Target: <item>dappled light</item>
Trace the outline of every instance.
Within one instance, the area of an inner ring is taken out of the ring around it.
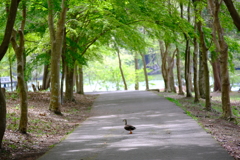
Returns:
[[[83,160],[92,158],[93,159],[114,159],[118,160],[127,159],[127,157],[135,157],[131,159],[142,159],[143,157],[147,157],[152,160],[163,159],[163,160],[170,159],[206,159],[203,157],[218,159],[215,157],[224,157],[227,159],[231,159],[229,155],[222,149],[210,135],[206,134],[204,130],[193,120],[189,117],[179,108],[165,99],[158,96],[153,93],[141,91],[143,92],[138,92],[132,100],[127,96],[121,95],[124,93],[118,93],[113,96],[110,95],[100,96],[96,102],[92,110],[93,116],[86,121],[61,143],[52,149],[51,155],[54,154],[66,159],[76,157],[82,158]],[[127,119],[129,124],[135,125],[136,129],[132,134],[124,130],[124,124],[123,119]],[[112,103],[107,100],[116,101],[116,105],[103,105]],[[127,92],[126,95],[131,95],[136,93],[131,92]],[[46,160],[43,156],[41,160]],[[127,101],[128,105],[124,105]]]

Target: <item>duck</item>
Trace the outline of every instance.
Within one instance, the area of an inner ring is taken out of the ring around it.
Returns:
[[[136,129],[137,128],[131,125],[127,124],[127,120],[125,119],[123,120],[125,123],[124,129],[131,132],[128,134],[132,134],[132,131]]]

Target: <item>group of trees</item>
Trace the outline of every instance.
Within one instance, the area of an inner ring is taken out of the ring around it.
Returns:
[[[184,61],[184,74],[186,89],[186,96],[191,97],[194,86],[195,102],[198,102],[200,97],[206,100],[205,108],[211,111],[209,76],[209,62],[213,67],[214,91],[222,91],[222,98],[223,118],[227,119],[232,117],[229,94],[230,85],[229,78],[229,66],[233,61],[232,57],[237,57],[234,53],[238,52],[238,44],[235,39],[238,35],[240,21],[238,8],[240,4],[238,1],[226,0],[185,0],[100,0],[55,0],[39,1],[33,0],[29,1],[23,0],[0,0],[1,10],[0,23],[6,28],[0,28],[4,31],[1,35],[0,57],[1,63],[8,57],[13,57],[10,52],[14,53],[17,61],[17,69],[18,91],[21,102],[21,113],[19,131],[23,133],[27,133],[27,90],[26,83],[31,76],[32,70],[38,66],[43,66],[43,82],[39,89],[44,91],[50,87],[51,95],[49,109],[57,114],[61,114],[60,106],[63,101],[73,101],[74,78],[77,93],[83,94],[83,66],[90,61],[96,61],[104,57],[101,51],[107,48],[111,48],[117,56],[124,86],[127,90],[127,84],[122,66],[120,51],[123,48],[130,51],[134,57],[135,71],[138,72],[138,59],[142,59],[146,83],[148,80],[144,55],[147,51],[149,43],[158,42],[161,56],[161,69],[166,92],[176,92],[173,68],[176,61],[179,94],[183,94],[180,62]],[[0,143],[1,145],[6,125],[6,104],[4,95],[0,90]],[[63,84],[64,80],[66,85],[64,99],[63,96]],[[138,80],[138,73],[134,78]],[[146,89],[150,88],[146,84]],[[136,89],[138,89],[136,80]]]

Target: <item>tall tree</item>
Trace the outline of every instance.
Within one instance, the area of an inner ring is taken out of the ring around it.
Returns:
[[[25,54],[24,56],[25,48],[24,29],[26,21],[26,1],[22,1],[22,18],[21,25],[18,31],[17,31],[13,29],[12,37],[11,39],[11,43],[15,52],[17,60],[17,76],[19,93],[20,101],[21,114],[20,117],[19,131],[22,133],[27,133],[28,115],[28,106],[27,89],[24,75],[25,61]],[[19,37],[19,43],[17,43],[17,33]]]
[[[143,53],[140,53],[140,54],[142,58],[143,67],[145,82],[146,86],[146,90],[149,90],[149,83],[147,70],[145,56]]]
[[[180,53],[178,48],[177,46],[176,53],[177,51],[176,56],[176,62],[177,72],[178,86],[178,94],[180,95],[184,95],[182,84],[182,80],[181,76],[182,78],[181,71],[180,67],[181,69],[180,64]]]
[[[225,3],[228,9],[228,11],[229,11],[235,25],[240,32],[240,16],[235,7],[232,0],[224,0]]]
[[[115,46],[117,53],[119,65],[119,67],[121,75],[124,85],[124,89],[127,90],[128,90],[127,84],[126,81],[122,67],[122,61],[121,60],[119,48]]]
[[[206,46],[205,37],[205,35],[202,28],[202,23],[199,19],[198,21],[197,19],[196,24],[198,30],[200,43],[200,49],[202,54],[202,58],[204,70],[205,88],[206,93],[205,102],[205,109],[207,110],[211,110],[210,93],[209,73],[208,62],[208,50]],[[197,0],[194,2],[195,8],[195,12],[196,16],[200,17],[203,10],[196,5],[202,5],[198,3],[201,2]]]
[[[222,92],[222,107],[223,113],[222,117],[226,119],[231,119],[232,117],[232,112],[230,102],[230,97],[229,93],[230,89],[229,75],[228,68],[228,46],[226,42],[225,42],[223,29],[220,22],[219,15],[221,3],[222,1],[219,2],[219,0],[208,0],[208,6],[211,14],[213,18],[213,34],[216,34],[218,38],[218,41],[215,41],[215,45],[219,48],[216,49],[220,52],[220,57],[221,77]]]
[[[9,45],[12,33],[13,27],[15,22],[18,6],[20,0],[11,0],[11,4],[9,8],[7,7],[9,9],[9,13],[8,14],[6,26],[3,39],[0,46],[0,62],[4,56],[5,55]],[[0,91],[0,150],[2,147],[2,141],[6,127],[6,103],[5,98],[3,94],[1,88]]]
[[[186,39],[185,54],[185,74],[186,90],[186,97],[192,97],[192,92],[191,94],[192,89],[191,82],[191,68],[190,70],[191,63],[191,59],[190,44],[190,40],[186,33],[182,33],[184,34],[185,41]],[[190,21],[190,0],[187,7],[187,19],[189,23]],[[182,3],[180,3],[181,14],[181,18],[184,18],[183,14],[183,10],[184,8]]]
[[[59,14],[59,18],[57,22],[56,28],[55,29],[54,20],[54,0],[48,0],[48,19],[50,35],[51,43],[51,95],[49,109],[55,113],[57,114],[61,114],[60,105],[60,81],[59,83],[60,75],[60,58],[62,53],[63,41],[65,24],[68,0],[62,0],[61,5],[61,11]]]

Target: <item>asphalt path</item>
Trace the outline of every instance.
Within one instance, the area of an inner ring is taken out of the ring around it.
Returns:
[[[123,91],[121,92],[101,92],[100,96],[96,99],[91,112],[92,116],[80,125],[73,133],[69,134],[65,140],[58,144],[43,156],[38,160],[234,160],[217,142],[211,135],[206,133],[198,124],[195,120],[185,114],[183,110],[178,107],[164,98],[159,96],[155,93],[146,91]],[[123,128],[124,124],[123,119],[127,119],[129,124],[133,125],[137,128],[131,134]]]

